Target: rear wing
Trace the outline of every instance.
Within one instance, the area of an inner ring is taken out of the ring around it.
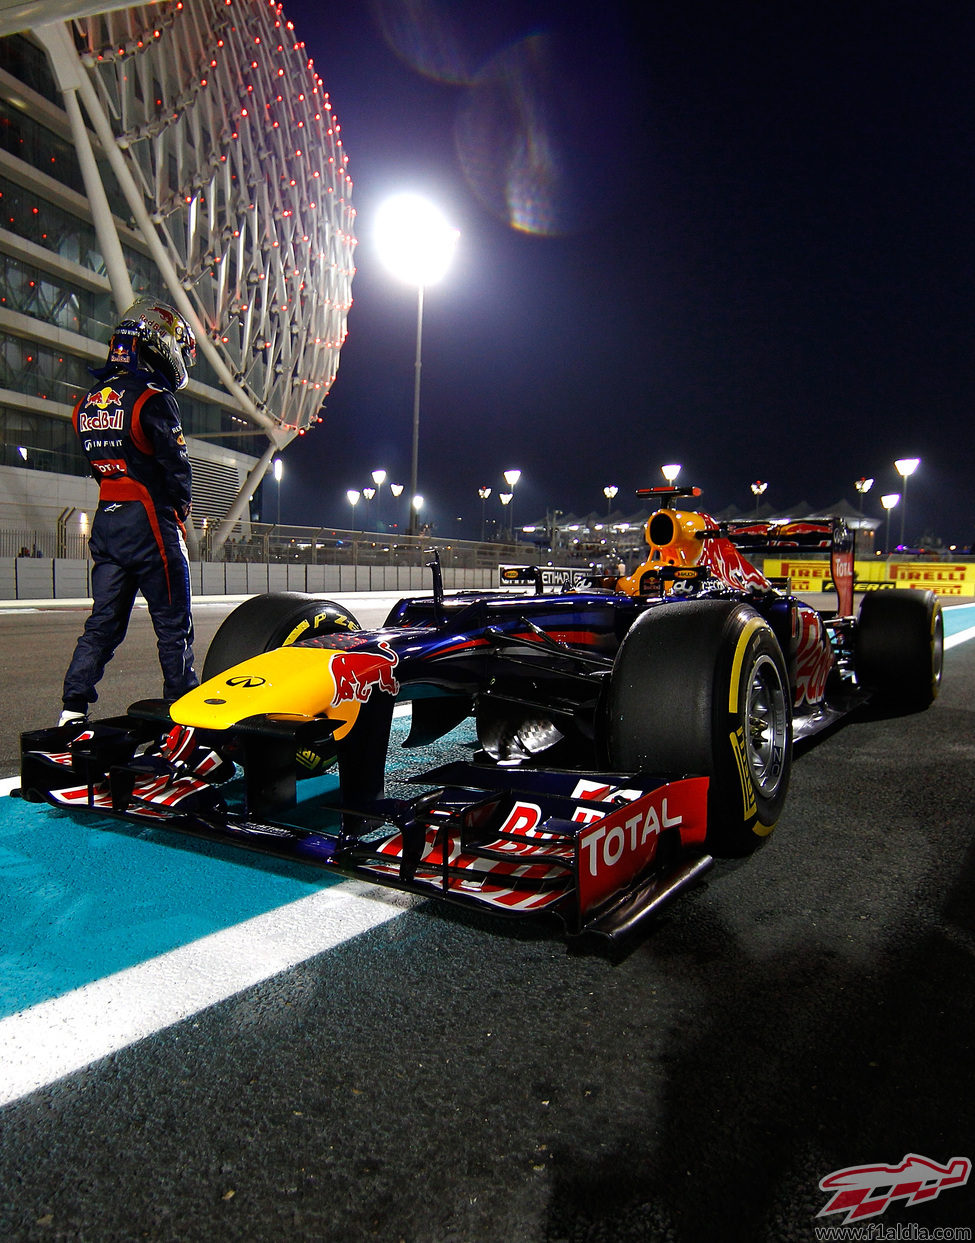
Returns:
[[[851,616],[853,612],[854,536],[842,518],[825,518],[820,521],[753,521],[743,520],[718,523],[707,515],[703,515],[707,523],[715,523],[695,532],[694,537],[700,539],[726,539],[743,552],[771,552],[783,550],[829,551],[831,572],[838,599],[838,616]],[[669,485],[671,486],[636,489],[636,496],[670,507],[686,498],[696,499],[702,494],[699,487]]]
[[[767,552],[783,550],[829,551],[831,574],[837,594],[837,611],[840,616],[853,616],[854,554],[853,533],[842,519],[831,519],[820,522],[735,522],[723,524],[721,530],[738,548],[751,552]]]

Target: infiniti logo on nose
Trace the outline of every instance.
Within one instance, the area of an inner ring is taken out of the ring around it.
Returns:
[[[261,677],[246,675],[241,675],[227,680],[227,686],[238,687],[253,688],[265,684],[265,679]]]

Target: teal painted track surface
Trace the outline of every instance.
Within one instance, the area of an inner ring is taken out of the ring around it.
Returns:
[[[301,866],[161,830],[138,827],[115,818],[90,816],[4,797],[0,801],[0,908],[4,912],[0,939],[0,1018],[297,900],[342,879]],[[387,772],[394,776],[403,763],[396,754],[409,720],[394,720]],[[461,727],[439,743],[437,758],[473,739],[469,727]],[[299,797],[311,795],[327,777],[299,784]]]
[[[975,628],[975,602],[969,604],[953,605],[944,609],[945,629],[946,636],[956,636],[970,629]]]
[[[136,828],[118,820],[80,815],[4,797],[0,803],[0,1019],[238,923],[304,897],[340,879],[244,852],[156,830]],[[945,609],[945,627],[947,644],[975,638],[975,603]],[[474,745],[469,723],[441,741],[431,762],[443,762],[452,750]],[[390,752],[390,773],[398,768],[397,744],[405,734],[406,721],[396,720]]]
[[[332,880],[309,871],[288,873],[214,846],[154,830],[134,830],[120,821],[99,819],[7,799],[0,820],[0,887],[5,929],[0,940],[0,1018],[304,896]]]

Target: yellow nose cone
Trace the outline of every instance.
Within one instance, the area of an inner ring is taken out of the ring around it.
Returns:
[[[320,715],[346,715],[331,713],[336,685],[331,674],[332,649],[285,647],[252,658],[227,670],[186,694],[172,705],[170,713],[175,723],[202,728],[224,730],[253,715],[270,714],[310,718]]]

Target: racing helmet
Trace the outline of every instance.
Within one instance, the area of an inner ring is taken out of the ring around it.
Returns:
[[[124,314],[111,337],[107,365],[121,369],[136,369],[141,363],[159,372],[175,391],[186,386],[188,368],[194,365],[196,354],[196,340],[192,329],[182,315],[170,305],[151,298],[138,299]]]

